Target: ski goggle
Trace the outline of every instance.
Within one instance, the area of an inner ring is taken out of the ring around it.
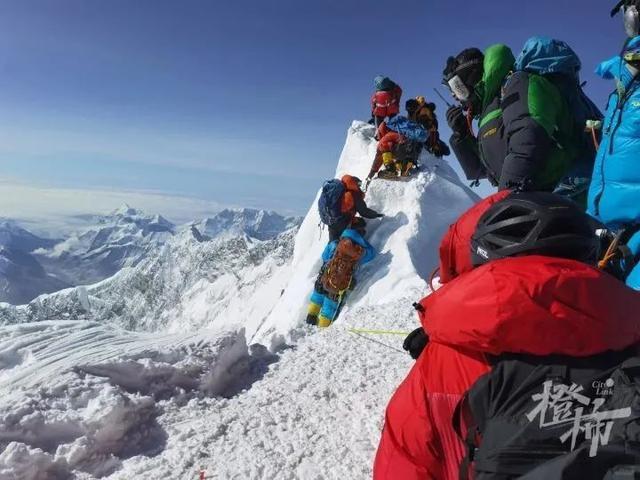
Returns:
[[[640,52],[638,51],[631,51],[633,52],[628,52],[624,53],[623,57],[624,59],[627,63],[636,63],[640,62]]]
[[[454,97],[461,102],[465,102],[470,98],[471,94],[468,88],[457,74],[447,81],[447,84]]]

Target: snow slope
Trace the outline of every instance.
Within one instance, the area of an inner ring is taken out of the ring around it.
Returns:
[[[422,155],[422,171],[406,183],[374,180],[366,196],[370,206],[383,212],[386,218],[369,222],[369,237],[380,256],[360,271],[359,280],[336,324],[322,331],[304,325],[305,308],[328,232],[320,232],[314,204],[296,235],[293,259],[276,270],[285,291],[278,296],[243,297],[243,303],[268,302],[270,313],[256,323],[256,317],[219,319],[230,326],[226,333],[203,331],[185,332],[192,326],[186,321],[181,333],[133,333],[87,322],[44,322],[0,327],[0,478],[115,478],[197,478],[200,465],[211,479],[318,479],[369,478],[386,402],[413,362],[399,349],[403,336],[371,337],[349,332],[353,327],[411,330],[417,326],[412,303],[426,293],[426,278],[436,263],[437,244],[447,225],[476,200],[474,196],[459,180],[446,161]],[[351,128],[336,172],[365,176],[375,153],[372,126],[356,121]],[[236,325],[247,321],[247,337]]]
[[[385,214],[384,219],[368,221],[367,238],[380,254],[361,271],[361,284],[348,303],[345,312],[354,304],[366,306],[384,304],[424,293],[425,283],[433,269],[437,266],[437,247],[445,230],[461,212],[477,200],[477,196],[461,182],[446,160],[439,160],[423,152],[420,161],[423,170],[408,182],[377,180],[372,182],[366,195],[367,204],[375,210]],[[328,232],[319,230],[320,218],[316,207],[319,191],[315,202],[301,225],[296,241],[291,269],[291,281],[270,316],[251,340],[268,344],[271,340],[287,342],[306,309],[308,296],[320,266],[320,256],[328,240]],[[376,148],[373,127],[363,122],[354,122],[349,131],[335,174],[338,178],[347,173],[364,179],[369,172]]]
[[[88,322],[65,322],[59,321],[6,327],[2,329],[0,347],[0,479],[44,479],[101,478],[121,468],[123,460],[139,455],[154,456],[164,449],[168,435],[158,421],[163,405],[169,398],[172,404],[183,405],[192,399],[207,396],[229,396],[244,388],[262,374],[273,356],[266,351],[255,348],[249,351],[241,331],[233,335],[213,336],[207,331],[183,334],[134,334]]]

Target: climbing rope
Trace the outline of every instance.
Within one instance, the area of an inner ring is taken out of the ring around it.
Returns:
[[[410,332],[391,330],[381,330],[361,329],[357,329],[348,329],[349,332],[354,333],[368,334],[387,335],[408,335]]]
[[[406,355],[406,352],[397,348],[391,346],[377,340],[368,337],[358,332],[353,330],[349,330],[349,332],[362,338],[373,343],[376,343],[396,352]],[[396,334],[400,334],[398,333],[393,333]]]

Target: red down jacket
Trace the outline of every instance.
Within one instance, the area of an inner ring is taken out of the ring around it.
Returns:
[[[612,277],[588,265],[571,260],[539,256],[528,256],[498,260],[473,269],[468,255],[470,238],[478,218],[499,197],[503,199],[505,192],[484,200],[462,216],[449,230],[441,246],[441,265],[451,266],[445,285],[420,302],[425,310],[420,319],[431,340],[389,402],[385,423],[374,466],[375,480],[392,479],[457,479],[459,464],[464,455],[462,443],[454,432],[451,422],[454,409],[464,392],[490,368],[484,355],[510,352],[538,355],[557,354],[587,356],[610,350],[621,350],[640,342],[640,317],[628,314],[640,310],[640,295]]]
[[[373,95],[371,100],[372,104],[372,115],[374,116],[383,117],[395,115],[399,113],[400,109],[399,105],[402,94],[402,89],[396,85],[395,89],[388,91],[376,91]]]

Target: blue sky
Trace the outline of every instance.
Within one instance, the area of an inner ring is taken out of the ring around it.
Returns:
[[[498,0],[487,2],[336,0],[305,2],[290,0],[236,0],[227,3],[208,0],[3,0],[0,11],[0,181],[29,186],[23,202],[30,202],[35,187],[154,193],[173,203],[176,196],[190,196],[211,203],[273,208],[288,213],[304,213],[322,181],[333,173],[351,119],[368,119],[372,79],[379,72],[398,80],[407,95],[423,94],[433,97],[446,57],[468,47],[504,42],[517,51],[531,34],[544,34],[564,39],[582,56],[588,93],[601,106],[613,87],[591,74],[598,61],[617,53],[624,39],[621,20],[607,17],[612,3],[594,0],[578,2]],[[444,104],[435,98],[443,125]]]

